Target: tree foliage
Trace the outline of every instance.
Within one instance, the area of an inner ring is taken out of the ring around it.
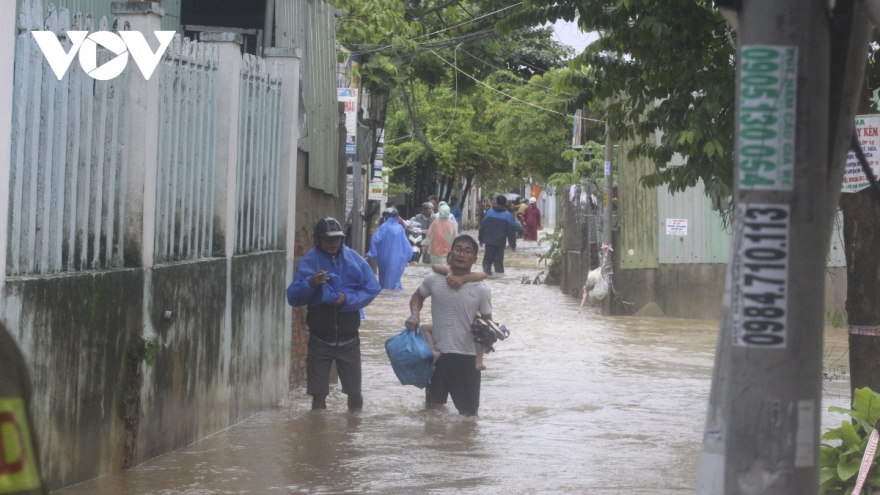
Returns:
[[[571,141],[571,117],[562,113],[566,101],[553,91],[553,81],[559,75],[553,71],[525,82],[512,72],[498,71],[486,79],[485,83],[467,93],[446,88],[415,84],[408,92],[416,95],[409,101],[416,110],[418,124],[429,145],[424,145],[412,137],[413,124],[400,97],[393,98],[387,114],[386,128],[385,165],[391,169],[391,181],[409,180],[426,169],[434,169],[442,177],[479,177],[481,184],[501,190],[520,185],[530,180],[543,181],[553,174],[570,169],[571,157],[565,157]]]
[[[573,51],[554,40],[551,28],[522,27],[500,36],[494,29],[495,21],[522,8],[519,2],[510,0],[470,1],[362,0],[343,2],[336,2],[343,11],[337,34],[340,44],[360,58],[355,74],[367,91],[390,95],[385,124],[385,165],[394,181],[407,180],[406,187],[416,193],[450,179],[479,177],[481,183],[521,182],[528,177],[546,177],[565,165],[560,156],[570,139],[570,117],[566,117],[565,100],[555,93],[554,85],[559,76],[546,73],[562,66]]]
[[[693,186],[702,178],[709,194],[728,195],[732,192],[733,174],[733,133],[735,94],[735,35],[710,0],[525,0],[527,8],[498,23],[501,32],[529,25],[539,25],[561,19],[577,22],[584,32],[601,31],[602,38],[590,45],[570,63],[569,72],[559,86],[564,89],[579,92],[579,102],[601,102],[609,97],[617,96],[608,109],[608,117],[615,139],[636,141],[629,155],[630,160],[645,157],[655,162],[656,171],[640,179],[643,185],[651,187],[666,184],[672,192]],[[667,166],[676,152],[685,158],[685,165],[678,167]],[[661,140],[657,146],[654,136],[659,132]]]

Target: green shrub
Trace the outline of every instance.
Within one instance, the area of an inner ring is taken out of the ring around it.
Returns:
[[[829,411],[845,414],[851,417],[853,421],[843,421],[840,427],[829,430],[822,436],[823,440],[835,441],[834,445],[824,442],[820,450],[820,495],[850,495],[855,486],[859,469],[868,439],[880,416],[880,395],[866,387],[855,390],[852,410],[829,406]],[[880,476],[876,460],[871,465],[865,486],[875,492],[880,488]]]

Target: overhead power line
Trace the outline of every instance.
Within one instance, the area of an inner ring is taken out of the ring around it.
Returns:
[[[465,50],[461,51],[478,61],[488,66],[500,71],[509,71],[509,69],[505,69],[492,64],[484,60],[479,58]],[[534,83],[524,78],[525,77],[518,76],[525,82],[541,88],[556,91],[555,88]],[[577,98],[579,95],[563,91],[561,91],[558,93],[571,96]]]
[[[471,19],[467,21],[432,32],[404,40],[407,41],[415,41],[426,37],[431,36],[475,22],[479,20],[521,5],[524,2],[520,2]],[[370,50],[366,50],[352,53],[361,55],[386,50],[392,48],[392,45],[383,45]],[[462,37],[457,37],[447,41],[457,40]],[[468,34],[461,36],[464,37],[468,36]],[[489,31],[494,31],[491,27]]]
[[[568,117],[572,117],[570,115],[547,108],[541,106],[515,97],[499,90],[487,84],[462,70],[441,56],[433,50],[430,50],[430,52],[462,74],[480,84],[490,89],[511,99],[530,106],[552,113]],[[596,122],[602,122],[601,120],[584,117],[574,117],[582,120]]]

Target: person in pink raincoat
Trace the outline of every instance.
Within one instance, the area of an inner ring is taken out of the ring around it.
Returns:
[[[447,256],[450,251],[452,242],[458,235],[455,223],[451,220],[450,215],[451,210],[448,205],[441,205],[439,209],[439,217],[432,222],[430,226],[424,243],[429,243],[428,252],[432,264],[441,264],[445,265]]]

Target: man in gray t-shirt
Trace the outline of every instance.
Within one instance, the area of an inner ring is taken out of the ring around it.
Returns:
[[[423,327],[425,338],[435,354],[436,369],[426,389],[426,407],[433,409],[441,409],[450,395],[459,413],[466,416],[478,415],[482,361],[482,348],[477,348],[471,333],[471,324],[478,314],[485,319],[491,319],[491,291],[484,282],[468,282],[456,289],[451,288],[442,274],[430,273],[410,300],[411,317],[406,320],[406,327],[412,330],[417,328],[421,310],[427,297],[432,297],[431,311],[433,323],[432,327]],[[461,277],[468,275],[477,259],[478,244],[471,236],[463,235],[455,239],[447,258],[452,276]]]

